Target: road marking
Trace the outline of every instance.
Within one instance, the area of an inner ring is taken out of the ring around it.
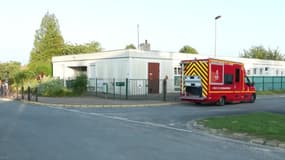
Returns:
[[[0,98],[1,101],[12,101],[12,99],[6,98]]]
[[[184,129],[168,126],[164,124],[155,123],[146,121],[141,121],[133,120],[123,117],[107,115],[106,114],[91,112],[92,113],[84,112],[83,112],[79,110],[73,109],[62,108],[47,106],[50,108],[54,109],[67,111],[71,112],[76,113],[87,115],[96,116],[105,118],[110,119],[122,121],[131,123],[138,124],[146,126],[150,126],[154,127],[161,128],[183,132],[192,133],[192,131],[190,130]]]

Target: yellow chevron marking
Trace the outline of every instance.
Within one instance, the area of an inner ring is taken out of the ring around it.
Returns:
[[[185,67],[185,71],[188,71],[190,69],[191,65],[191,63],[188,63]]]
[[[205,66],[204,64],[206,63],[198,62],[201,72],[203,72],[204,75],[207,75],[208,73],[208,69],[207,65]]]
[[[192,72],[189,72],[189,75],[197,74],[200,75],[203,80],[205,80],[205,83],[208,82],[208,77],[206,73],[204,72],[199,71],[201,70],[197,70],[200,68],[194,68],[190,71]]]
[[[193,75],[191,76],[195,75],[199,75],[201,77],[201,81],[205,84],[209,83],[208,82],[208,78],[196,72],[193,72],[189,75]]]
[[[202,94],[204,97],[207,96],[208,92],[208,62],[206,61],[194,61],[196,62],[191,62],[185,65],[184,74],[187,76],[200,76],[201,80],[202,90]],[[184,89],[185,91],[185,88]]]

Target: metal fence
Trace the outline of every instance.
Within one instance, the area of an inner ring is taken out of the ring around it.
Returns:
[[[253,83],[254,82],[256,90],[258,91],[275,90],[284,90],[285,88],[285,76],[249,76],[249,77]]]
[[[156,80],[140,79],[106,79],[99,78],[95,79],[88,79],[87,88],[88,93],[100,97],[116,99],[165,99],[165,96],[167,100],[179,100],[180,82],[180,78],[170,79],[167,80],[165,86],[164,86],[163,79]],[[276,90],[285,90],[285,76],[249,76],[252,82],[254,82],[257,91]],[[66,82],[66,86],[71,86],[71,82]],[[164,88],[166,95],[164,95]]]
[[[154,80],[140,79],[102,79],[99,78],[95,79],[88,79],[88,83],[87,88],[88,93],[94,95],[107,98],[128,99],[141,99],[139,98],[146,99],[170,99],[168,100],[178,99],[179,95],[179,89],[180,85],[175,85],[175,81],[171,79],[166,80],[166,81],[165,85],[163,79]],[[166,95],[164,95],[164,91]]]

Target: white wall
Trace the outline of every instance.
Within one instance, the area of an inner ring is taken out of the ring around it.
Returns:
[[[149,78],[147,76],[149,75],[147,75],[148,70],[147,66],[148,61],[144,59],[130,58],[129,63],[130,73],[128,78],[131,79],[145,79]]]
[[[96,76],[97,78],[110,79],[114,79],[112,78],[119,79],[125,79],[128,77],[129,73],[129,62],[127,58],[123,58],[125,59],[112,59],[102,60],[98,60],[94,62],[96,65]]]
[[[133,79],[142,79],[147,80],[148,76],[148,63],[160,63],[160,69],[159,74],[160,79],[164,79],[167,74],[169,80],[167,88],[170,92],[174,91],[174,67],[179,67],[181,60],[187,60],[196,58],[199,59],[204,59],[209,58],[209,56],[178,53],[155,51],[126,50],[120,50],[118,51],[113,51],[89,54],[73,55],[53,57],[53,76],[65,80],[74,78],[76,76],[74,70],[69,67],[82,66],[87,66],[87,76],[90,78],[100,78],[112,80],[113,78],[124,81],[126,78]],[[217,59],[222,59],[240,62],[244,63],[245,69],[250,72],[250,76],[273,76],[277,75],[280,76],[281,74],[285,75],[285,61],[276,61],[240,58],[228,57],[217,57]],[[90,65],[95,65],[95,73],[91,73]],[[140,83],[133,86],[137,87],[141,86]],[[256,74],[252,74],[256,68],[257,72]],[[160,87],[160,92],[162,92],[162,84]],[[260,75],[260,69],[264,70]],[[147,90],[141,90],[141,92],[147,92]],[[266,67],[268,70],[264,71]]]
[[[250,72],[249,76],[281,76],[281,72],[284,76],[285,74],[285,61],[264,60],[258,59],[239,58],[231,57],[220,57],[223,59],[240,62],[244,63],[245,70],[248,72],[246,73]],[[254,73],[254,70],[256,70],[256,73]],[[266,70],[267,67],[267,72]]]

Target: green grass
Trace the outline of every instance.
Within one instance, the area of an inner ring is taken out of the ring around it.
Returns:
[[[285,90],[271,90],[269,91],[257,91],[257,95],[268,95],[281,94],[285,94]]]
[[[220,129],[226,128],[229,132],[247,133],[250,135],[258,137],[267,139],[268,140],[278,140],[284,142],[285,142],[285,115],[280,114],[266,113],[263,112],[259,113],[254,113],[242,115],[227,116],[210,118],[203,120],[199,121],[209,128]]]

